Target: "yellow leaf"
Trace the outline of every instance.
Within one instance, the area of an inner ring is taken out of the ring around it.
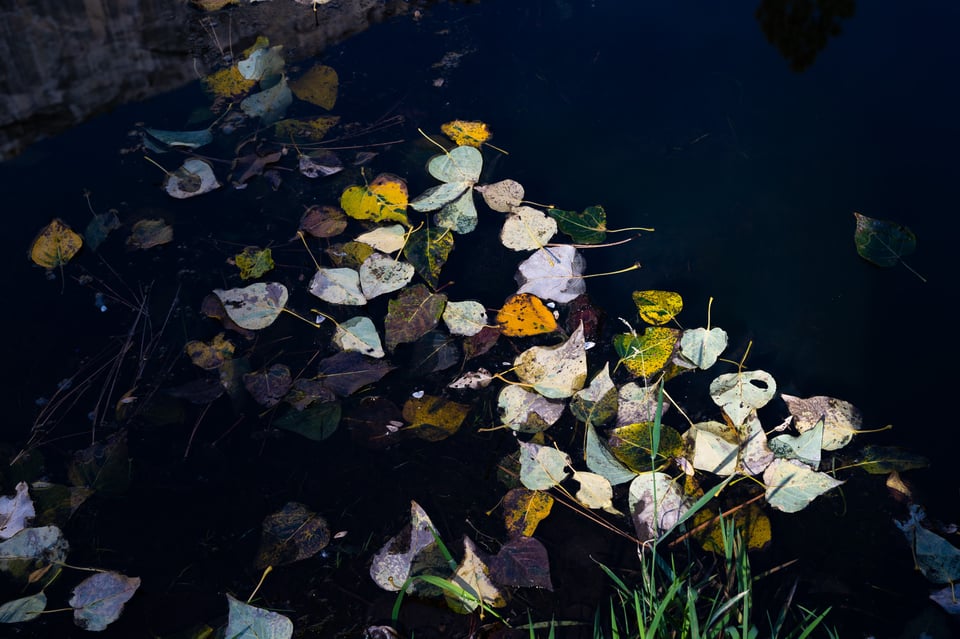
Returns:
[[[662,327],[648,327],[642,336],[630,334],[619,334],[614,337],[614,346],[622,361],[629,371],[636,376],[648,378],[655,374],[665,367],[673,354],[681,331]]]
[[[682,310],[683,304],[681,296],[674,292],[655,290],[647,290],[643,291],[634,291],[633,299],[638,308],[640,317],[646,322],[653,325],[661,325],[670,321]]]
[[[313,67],[289,86],[298,98],[322,107],[327,110],[331,110],[336,102],[338,91],[338,76],[336,71],[331,67],[320,64]]]
[[[734,512],[732,516],[733,521],[747,545],[747,550],[759,550],[765,547],[771,540],[772,536],[770,520],[758,504],[753,503]],[[700,543],[703,549],[720,555],[724,554],[724,547],[721,529],[717,520],[696,533],[695,537]],[[715,518],[716,512],[710,508],[706,508],[695,515],[693,521],[694,525],[698,526]],[[724,520],[729,521],[732,515],[725,515]]]
[[[256,85],[256,80],[249,80],[243,77],[235,65],[216,72],[204,78],[202,82],[205,88],[216,96],[226,98],[232,98],[237,97],[246,93]]]
[[[539,523],[549,515],[555,499],[546,492],[530,490],[525,488],[514,488],[505,495],[503,501],[504,521],[508,536],[512,537],[533,535]]]
[[[237,4],[239,0],[192,0],[192,3],[199,8],[205,11],[216,11],[221,9],[228,5]]]
[[[75,232],[60,219],[56,217],[40,232],[31,245],[30,256],[33,262],[49,270],[59,267],[67,263],[81,248],[83,241],[81,236]]]
[[[233,343],[226,339],[225,334],[221,332],[209,343],[195,340],[187,343],[184,350],[195,365],[205,370],[214,370],[220,368],[224,362],[232,357],[235,349]]]
[[[454,402],[443,397],[427,395],[420,398],[409,398],[404,406],[402,412],[404,419],[412,424],[405,430],[420,438],[429,441],[438,441],[444,439],[457,432],[470,409],[470,405]]]
[[[441,131],[459,146],[466,146],[479,147],[485,142],[490,139],[492,135],[486,123],[475,121],[454,120],[446,123],[441,126]]]
[[[513,337],[523,337],[552,332],[557,329],[556,319],[550,309],[535,295],[528,293],[522,293],[511,296],[497,314],[496,321],[505,335]]]
[[[408,196],[406,184],[402,178],[391,174],[384,173],[379,175],[367,185],[363,186],[354,185],[344,190],[341,196],[341,208],[351,217],[358,220],[389,221],[399,222],[409,227],[410,225],[406,215]]]
[[[325,250],[325,252],[336,267],[358,269],[363,263],[376,249],[362,242],[352,241],[332,245]]]
[[[242,280],[259,278],[264,274],[274,268],[275,264],[272,258],[272,251],[270,248],[262,249],[252,246],[247,246],[242,252],[235,255],[234,260],[236,265],[240,270],[240,276]]]
[[[286,119],[276,122],[274,126],[276,135],[282,138],[287,139],[291,137],[298,138],[307,138],[311,140],[318,141],[324,138],[328,131],[339,122],[339,116],[322,116],[315,118],[306,120],[290,119]]]

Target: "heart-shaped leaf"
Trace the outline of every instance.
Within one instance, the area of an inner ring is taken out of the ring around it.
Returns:
[[[388,350],[393,351],[399,344],[415,341],[433,329],[439,321],[447,299],[445,295],[432,293],[421,283],[403,290],[396,298],[389,301],[385,324],[386,342]]]
[[[506,247],[515,251],[531,251],[543,248],[557,232],[557,222],[539,210],[529,206],[521,206],[513,209],[504,222],[500,235],[501,243]]]
[[[251,330],[258,330],[271,325],[283,310],[288,298],[288,291],[284,285],[276,282],[258,282],[245,287],[225,290],[217,289],[213,292],[221,302],[228,317],[240,327]]]
[[[260,608],[241,602],[228,594],[228,618],[225,636],[234,639],[291,639],[293,632],[293,625],[289,618],[278,613]]]
[[[469,336],[479,333],[487,324],[487,315],[485,307],[477,301],[458,301],[452,302],[448,301],[443,311],[442,318],[450,333],[454,335]]]
[[[74,588],[69,604],[74,610],[74,620],[76,625],[88,631],[102,631],[120,616],[124,605],[134,594],[140,585],[141,579],[128,577],[116,572],[104,572],[95,574],[84,580]]]
[[[569,397],[582,388],[586,380],[587,368],[585,344],[582,325],[565,342],[553,347],[534,346],[521,353],[514,362],[516,375],[524,382],[532,386],[535,391],[548,398],[562,398]]]
[[[710,368],[727,346],[728,340],[726,332],[717,326],[708,330],[704,328],[689,329],[684,331],[680,340],[680,349],[681,355],[702,370]]]
[[[794,460],[774,459],[763,473],[763,481],[766,486],[765,497],[770,506],[784,512],[797,512],[803,509],[817,497],[844,482],[836,479],[827,474],[814,471]]]
[[[737,426],[742,425],[751,412],[767,404],[776,395],[776,382],[770,374],[761,370],[755,371],[744,371],[720,375],[712,381],[709,389],[710,395],[713,400]]]
[[[520,478],[522,485],[531,490],[546,490],[561,483],[569,473],[568,469],[572,464],[569,455],[553,447],[520,441]]]
[[[658,290],[633,291],[633,301],[637,307],[641,319],[647,323],[657,326],[665,324],[672,320],[683,308],[682,296],[674,292]]]
[[[31,261],[48,270],[52,270],[66,264],[79,250],[83,243],[83,238],[57,217],[44,227],[32,243],[30,251]]]
[[[363,295],[368,300],[401,289],[409,283],[415,274],[415,269],[413,265],[392,258],[379,252],[375,252],[365,259],[359,270],[359,279]]]
[[[317,270],[310,283],[309,291],[318,298],[333,304],[350,305],[366,305],[367,299],[360,288],[360,277],[358,272],[350,268],[326,268],[322,267]]]
[[[539,249],[520,264],[516,278],[520,286],[517,293],[531,293],[543,299],[552,300],[559,303],[568,303],[586,291],[586,284],[581,276],[585,267],[585,261],[573,246],[566,245]]]
[[[408,204],[407,186],[404,180],[393,174],[384,173],[379,175],[371,182],[364,186],[351,186],[344,190],[341,196],[340,207],[352,218],[362,220],[372,220],[376,222],[390,221],[402,223],[405,227],[410,225],[405,212]]]

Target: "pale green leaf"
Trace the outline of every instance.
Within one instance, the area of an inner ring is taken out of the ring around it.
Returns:
[[[415,273],[415,269],[413,265],[407,262],[400,261],[378,252],[374,252],[364,260],[359,269],[359,280],[363,296],[368,300],[401,289],[411,281]]]
[[[358,316],[341,323],[337,326],[333,341],[344,351],[355,351],[374,358],[381,358],[385,356],[379,335],[371,319],[366,317]]]
[[[352,305],[365,305],[367,300],[360,288],[360,278],[358,272],[349,268],[327,268],[321,267],[316,272],[309,285],[309,291],[318,298],[333,304]]]
[[[714,379],[710,386],[709,392],[711,397],[716,404],[722,408],[735,425],[741,425],[751,412],[767,404],[774,396],[776,392],[776,383],[773,377],[766,372],[762,370],[723,374]]]
[[[765,495],[768,504],[778,510],[789,513],[801,511],[818,496],[843,483],[826,474],[814,471],[794,460],[774,459],[763,473],[763,481],[766,486]]]
[[[293,632],[293,625],[289,618],[276,612],[271,611],[253,606],[240,601],[227,594],[229,612],[225,636],[231,639],[291,639]]]
[[[550,398],[562,398],[569,397],[582,388],[586,380],[587,364],[582,322],[567,341],[552,347],[534,346],[521,353],[514,361],[515,371],[518,377],[543,396]]]
[[[571,461],[569,455],[552,447],[520,441],[520,462],[521,466],[520,477],[521,483],[530,490],[546,490],[559,484],[567,477]]]
[[[487,324],[488,320],[485,307],[481,303],[474,301],[466,301],[452,302],[448,301],[443,311],[442,319],[452,335],[471,336],[480,332]]]
[[[726,332],[717,326],[709,330],[705,328],[698,328],[683,331],[680,342],[680,351],[683,356],[697,367],[704,370],[713,366],[719,356],[727,346],[728,340]]]

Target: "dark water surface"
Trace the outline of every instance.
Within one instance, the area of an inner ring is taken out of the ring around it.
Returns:
[[[673,289],[685,297],[684,327],[704,325],[708,299],[714,297],[711,321],[731,335],[730,358],[739,358],[752,341],[747,367],[770,371],[784,394],[838,396],[861,409],[866,428],[895,427],[853,442],[902,445],[931,459],[931,468],[907,473],[932,516],[949,523],[960,518],[955,468],[952,335],[960,145],[957,30],[960,10],[951,2],[681,3],[484,0],[474,4],[433,4],[377,25],[326,51],[319,60],[338,69],[342,121],[368,123],[398,114],[404,121],[358,143],[396,140],[368,164],[368,175],[387,170],[407,178],[412,196],[434,183],[421,169],[432,150],[418,135],[454,118],[486,120],[507,156],[485,148],[484,183],[510,177],[524,184],[529,199],[574,210],[602,203],[612,226],[656,227],[623,247],[585,251],[589,273],[616,270],[639,260],[642,270],[587,283],[592,300],[608,314],[608,333],[619,330],[617,316],[636,320],[632,290]],[[261,591],[262,604],[288,614],[305,637],[360,636],[363,626],[387,619],[394,596],[378,591],[366,574],[371,553],[400,528],[413,498],[429,512],[443,537],[453,542],[467,534],[494,550],[504,537],[496,516],[485,516],[504,492],[493,477],[500,458],[516,449],[512,436],[476,429],[495,422],[495,395],[474,406],[476,421],[445,443],[407,442],[385,451],[358,447],[344,427],[323,444],[268,430],[252,405],[239,413],[222,399],[208,410],[188,404],[181,423],[129,427],[132,486],[124,495],[92,497],[65,526],[73,564],[111,568],[143,579],[141,589],[106,637],[167,636],[203,621],[214,626],[226,612],[223,592],[245,599],[260,577],[252,565],[263,518],[293,499],[307,504],[348,534],[321,557],[278,569]],[[91,287],[75,282],[84,269],[129,300],[149,284],[154,335],[173,308],[154,355],[167,387],[203,376],[179,352],[186,340],[211,338],[220,328],[199,314],[200,301],[212,288],[242,285],[228,259],[246,245],[275,245],[276,277],[295,285],[313,270],[300,245],[290,240],[306,205],[332,203],[358,172],[313,182],[290,172],[275,192],[262,179],[188,200],[172,200],[160,190],[163,174],[132,151],[135,125],[182,130],[209,101],[196,82],[146,102],[122,106],[0,165],[8,260],[3,445],[10,458],[24,445],[41,397],[128,331],[134,314],[117,302],[100,314]],[[797,602],[813,607],[835,606],[830,620],[848,637],[951,637],[947,616],[926,599],[929,585],[913,571],[910,551],[891,521],[903,514],[878,477],[856,472],[845,485],[796,515],[773,517],[775,543],[754,560],[760,568],[799,558],[780,580],[762,581],[758,596],[774,603],[797,577]],[[628,571],[636,568],[634,547],[557,507],[537,533],[549,550],[556,593],[523,593],[511,605],[524,617],[588,620],[606,590],[603,576],[589,557]],[[117,230],[97,256],[87,250],[52,281],[22,257],[37,231],[55,216],[82,231],[90,217],[84,190],[98,213],[115,207],[124,223],[161,216],[174,226],[174,243],[142,252],[125,251]],[[480,204],[482,230],[458,245],[443,278],[454,280],[450,299],[476,299],[496,309],[512,291],[516,259],[489,245],[497,233]],[[900,266],[881,270],[858,257],[853,243],[854,211],[908,225],[918,236],[918,251],[906,260],[927,282]],[[329,336],[283,316],[258,340],[260,363],[304,364]],[[63,483],[69,456],[91,442],[86,415],[97,399],[98,389],[85,395],[43,448],[45,477]],[[418,637],[467,636],[467,621],[447,619],[440,608],[413,602],[408,623]],[[437,391],[452,375],[425,376],[403,368],[387,377],[384,388],[400,403],[413,390]],[[669,388],[696,420],[715,412],[700,381],[678,380]],[[12,636],[80,636],[63,614],[22,626]],[[784,31],[790,8],[810,7],[821,26]],[[68,574],[50,589],[51,608],[63,605],[78,577]],[[304,313],[313,305],[302,284],[290,304]],[[204,152],[229,162],[235,152],[227,142]],[[19,471],[3,471],[3,494],[11,494]],[[569,423],[554,435],[562,446],[576,439]],[[770,428],[787,414],[780,404],[763,421]],[[590,375],[611,352],[600,345]],[[367,313],[379,323],[386,309],[381,303]],[[200,418],[189,455],[183,453]]]

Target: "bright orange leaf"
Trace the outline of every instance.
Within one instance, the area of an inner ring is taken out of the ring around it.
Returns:
[[[485,142],[490,139],[492,135],[486,123],[477,121],[454,120],[446,123],[441,126],[441,131],[459,146],[466,146],[479,147]]]
[[[535,295],[528,293],[522,293],[511,296],[497,314],[496,321],[505,335],[513,337],[523,337],[552,332],[557,329],[557,322],[551,310]]]
[[[83,241],[81,236],[75,232],[60,219],[56,217],[40,232],[31,245],[30,256],[33,262],[49,270],[57,268],[68,262],[81,248]]]
[[[341,196],[341,208],[352,218],[362,220],[372,220],[377,222],[388,221],[399,222],[409,227],[409,222],[406,215],[408,200],[407,186],[404,180],[398,176],[386,173],[382,173],[366,186],[353,185],[344,190]]]

